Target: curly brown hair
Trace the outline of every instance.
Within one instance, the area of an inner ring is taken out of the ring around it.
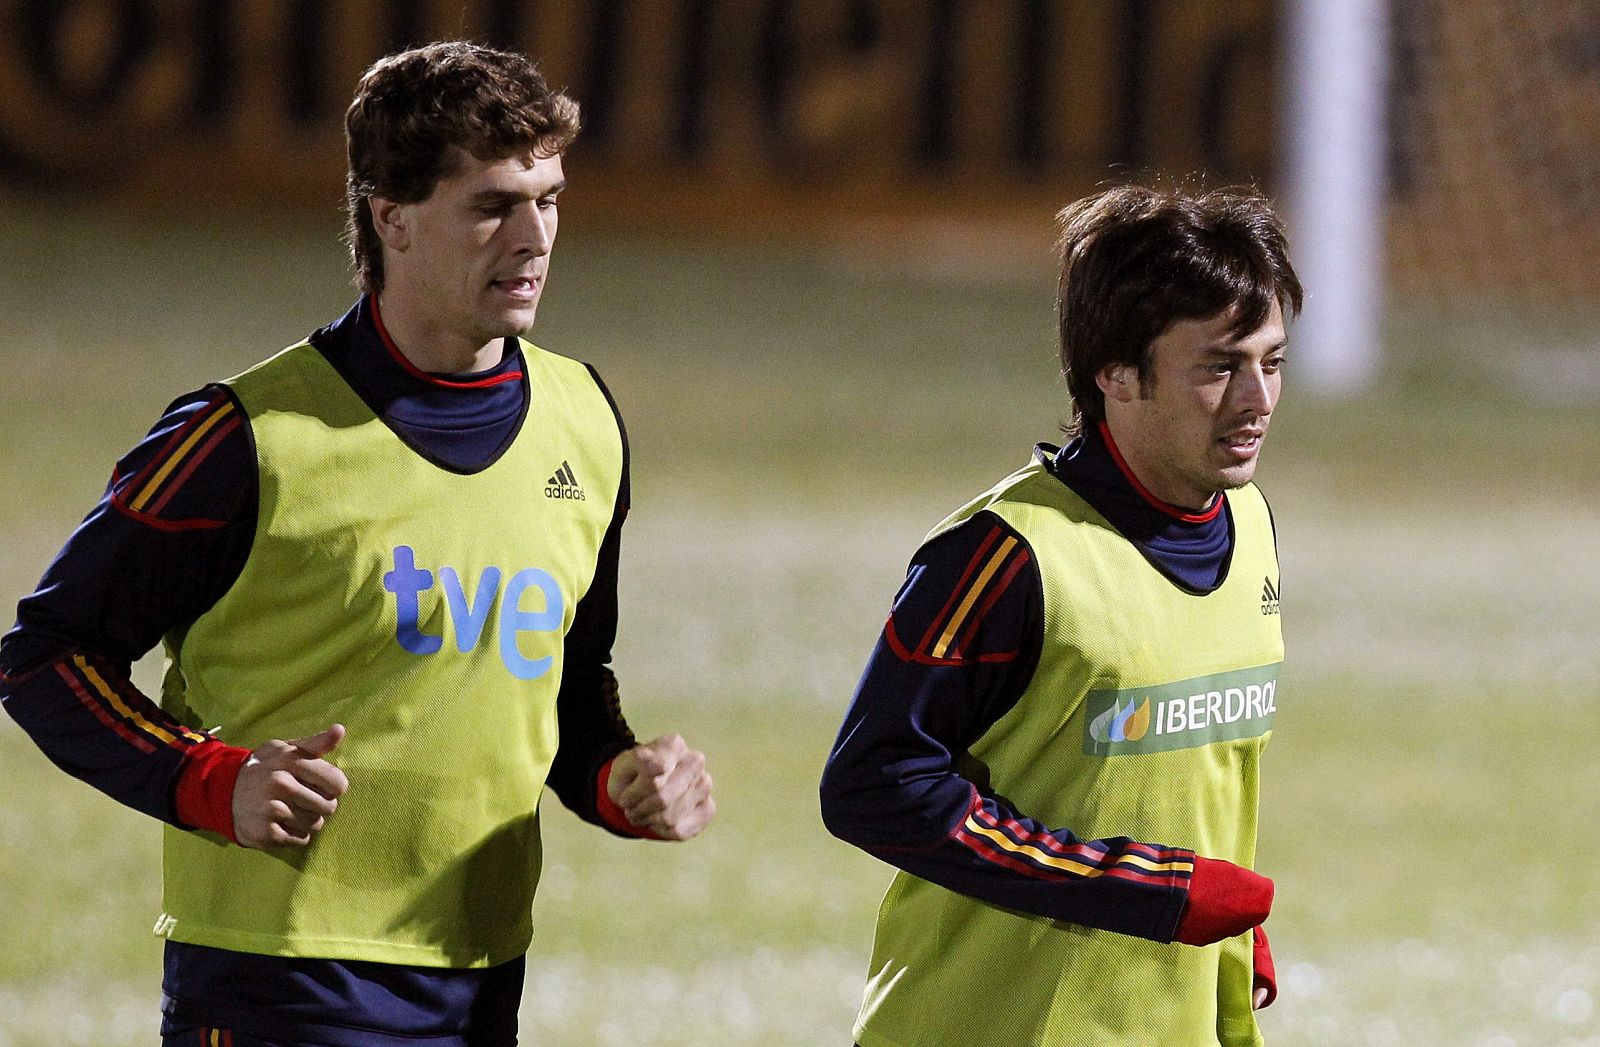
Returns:
[[[1299,312],[1303,288],[1290,264],[1283,225],[1265,198],[1252,190],[1218,190],[1198,195],[1124,184],[1073,203],[1059,212],[1061,271],[1058,290],[1060,357],[1075,415],[1067,430],[1073,434],[1104,419],[1104,398],[1095,378],[1108,364],[1135,366],[1141,385],[1149,378],[1151,345],[1174,321],[1212,318],[1234,309],[1233,336],[1246,336],[1264,324],[1275,299],[1289,316]]]
[[[430,196],[440,180],[452,173],[453,146],[481,160],[560,155],[579,133],[579,105],[567,95],[551,90],[533,62],[523,56],[458,41],[431,44],[381,58],[362,77],[345,119],[348,154],[346,237],[362,291],[375,294],[385,285],[382,248],[373,225],[370,198],[375,195],[400,203],[415,203]]]

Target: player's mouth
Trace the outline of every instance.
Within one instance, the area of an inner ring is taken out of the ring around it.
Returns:
[[[1220,438],[1218,442],[1227,454],[1241,462],[1250,460],[1259,453],[1265,432],[1265,428],[1252,426],[1236,430]]]
[[[537,276],[515,276],[492,281],[490,286],[516,301],[523,302],[534,302],[538,296],[540,280]]]

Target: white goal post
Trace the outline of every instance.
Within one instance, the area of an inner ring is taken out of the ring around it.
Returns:
[[[1285,71],[1284,167],[1285,207],[1295,266],[1306,291],[1304,310],[1291,329],[1292,368],[1297,381],[1314,391],[1333,395],[1357,393],[1372,381],[1382,359],[1386,254],[1386,109],[1388,101],[1389,42],[1387,0],[1286,0],[1282,67]]]

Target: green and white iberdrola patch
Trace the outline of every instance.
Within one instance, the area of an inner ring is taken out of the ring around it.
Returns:
[[[1099,756],[1134,755],[1197,747],[1215,742],[1258,737],[1271,730],[1276,709],[1277,676],[1280,662],[1148,687],[1094,690],[1086,696],[1085,754]]]

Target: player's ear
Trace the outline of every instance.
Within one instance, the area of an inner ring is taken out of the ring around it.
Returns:
[[[403,251],[409,246],[410,234],[408,222],[410,215],[404,206],[386,198],[374,195],[368,198],[374,230],[384,245],[392,250]]]
[[[1096,384],[1105,397],[1124,403],[1130,402],[1139,396],[1139,382],[1136,367],[1126,364],[1113,363],[1105,366],[1096,375]]]

